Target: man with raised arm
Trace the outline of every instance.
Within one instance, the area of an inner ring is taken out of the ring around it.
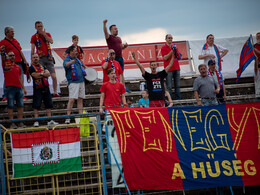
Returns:
[[[32,56],[35,52],[35,47],[36,49],[36,51],[40,58],[40,64],[41,64],[47,68],[51,75],[51,76],[53,83],[53,88],[54,92],[53,96],[56,97],[60,97],[62,96],[58,94],[57,89],[57,79],[55,70],[54,65],[54,58],[53,58],[50,44],[53,44],[53,40],[50,33],[46,32],[45,33],[45,29],[43,29],[43,23],[40,21],[36,21],[35,24],[35,28],[37,31],[31,38],[31,54]]]
[[[0,47],[3,46],[4,46],[5,51],[7,54],[10,50],[11,51],[14,53],[15,57],[15,63],[20,66],[21,70],[22,80],[24,84],[24,69],[25,71],[28,66],[29,68],[29,64],[26,59],[22,51],[22,49],[19,42],[14,38],[15,32],[13,27],[9,26],[7,28],[6,26],[4,30],[5,36],[5,38],[4,39],[0,41]],[[4,95],[3,100],[7,100],[7,98],[5,96],[5,88],[4,91]],[[24,68],[22,63],[23,61],[25,66],[26,65]],[[23,99],[28,99],[24,97],[23,97]]]
[[[212,59],[214,59],[216,63],[216,69],[220,72],[222,69],[221,61],[224,56],[228,53],[228,50],[225,48],[221,46],[214,44],[214,35],[210,34],[209,34],[206,39],[206,42],[203,47],[199,56],[198,55],[199,60],[204,60],[204,64],[207,65],[209,60]]]
[[[163,70],[159,72],[157,72],[157,62],[153,61],[150,62],[150,65],[151,73],[146,72],[144,68],[135,57],[135,53],[133,51],[132,56],[135,62],[141,71],[142,75],[146,81],[148,91],[149,95],[149,107],[164,107],[165,105],[165,93],[164,82],[164,78],[166,78],[167,74],[173,65],[174,57],[172,56],[168,66]]]
[[[116,54],[115,60],[118,61],[123,71],[124,71],[124,60],[122,56],[122,50],[128,47],[128,44],[126,43],[123,44],[121,39],[118,35],[118,29],[116,25],[114,24],[109,27],[110,33],[110,35],[108,32],[106,24],[107,24],[107,20],[106,18],[103,22],[103,29],[104,33],[108,48],[111,49],[113,49],[115,52],[115,56]],[[124,76],[122,78],[122,82],[125,86]],[[127,92],[131,92],[127,89],[126,90]]]
[[[18,119],[22,119],[23,117],[23,106],[24,108],[23,99],[23,93],[25,94],[27,93],[23,84],[22,77],[22,72],[20,66],[15,63],[15,55],[13,51],[9,51],[6,55],[5,50],[5,46],[1,45],[1,56],[3,69],[4,77],[6,92],[7,104],[8,110],[9,120],[13,120],[13,116],[14,102],[16,102],[17,107]],[[18,127],[13,122],[10,127],[11,129],[15,129]],[[18,126],[19,127],[24,128],[22,127],[26,127],[21,121]]]

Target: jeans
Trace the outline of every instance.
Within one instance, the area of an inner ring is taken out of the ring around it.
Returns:
[[[16,101],[17,107],[23,107],[24,103],[23,105],[23,92],[22,88],[18,87],[7,86],[6,89],[7,102],[8,106],[9,109],[13,109],[14,107],[14,101]]]
[[[3,94],[2,98],[6,98],[6,92],[5,81],[3,84]]]
[[[166,78],[166,86],[167,90],[169,93],[172,99],[173,99],[172,90],[172,79],[174,79],[175,96],[176,101],[181,99],[180,88],[180,70],[175,70],[173,71],[168,72],[168,74]]]
[[[118,61],[122,69],[123,72],[124,70],[124,61],[123,57],[115,57],[115,60]]]
[[[203,105],[204,106],[217,105],[218,105],[218,101],[215,99],[203,99],[203,97],[201,101]]]

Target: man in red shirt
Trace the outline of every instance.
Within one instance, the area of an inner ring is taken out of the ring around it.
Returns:
[[[166,87],[172,99],[173,99],[172,90],[172,81],[174,78],[175,97],[176,101],[177,100],[181,99],[180,88],[180,66],[178,60],[182,59],[181,58],[181,55],[178,50],[175,44],[172,43],[173,38],[171,34],[167,34],[165,38],[166,41],[165,45],[161,48],[161,52],[163,57],[164,63],[164,68],[166,68],[169,64],[172,57],[173,55],[174,59],[174,60],[172,68],[170,69],[166,78]]]
[[[121,107],[121,99],[124,106],[126,106],[126,102],[125,93],[126,91],[123,84],[115,80],[116,76],[115,71],[113,68],[111,68],[107,70],[107,74],[109,78],[109,81],[102,84],[100,91],[101,92],[100,103],[100,112],[103,112],[103,108],[102,107],[104,103],[105,105],[105,109],[107,109],[113,107]]]
[[[20,66],[21,70],[22,77],[22,81],[24,81],[24,74],[22,64],[22,59],[26,65],[29,66],[29,64],[26,59],[22,51],[22,49],[19,42],[14,38],[14,29],[15,28],[7,26],[9,27],[5,27],[5,31],[4,29],[5,35],[6,37],[2,40],[0,42],[0,47],[3,46],[5,46],[5,51],[7,54],[10,50],[11,51],[14,53],[15,57],[15,63]],[[4,100],[6,100],[6,97],[4,97],[3,101]],[[24,99],[26,99],[25,96]],[[5,94],[3,95],[5,96]]]
[[[116,25],[114,24],[109,27],[110,33],[109,35],[106,25],[107,24],[107,20],[106,18],[103,22],[103,29],[105,36],[106,41],[109,49],[113,49],[115,51],[116,55],[115,60],[118,61],[123,71],[124,71],[124,60],[122,56],[122,50],[128,47],[128,44],[126,43],[123,44],[121,39],[122,38],[118,37],[118,29]],[[124,76],[122,78],[122,82],[125,86]],[[131,92],[127,89],[126,90],[127,92]]]
[[[36,34],[34,34],[31,38],[31,42],[30,40],[31,46],[31,54],[32,56],[35,52],[35,48],[36,46],[36,51],[40,58],[40,64],[46,67],[48,70],[50,72],[53,83],[54,97],[60,97],[62,96],[57,93],[57,80],[54,65],[54,58],[53,58],[51,49],[50,44],[53,44],[53,40],[50,33],[46,32],[45,33],[45,28],[43,31],[43,25],[41,21],[36,21],[35,24],[35,29],[37,30]]]
[[[256,58],[255,62],[258,63],[260,62],[260,32],[259,32],[257,33],[256,34],[256,38],[257,42],[258,43],[254,44],[254,51]]]
[[[108,82],[109,80],[109,76],[108,78],[107,71],[108,69],[113,68],[115,71],[116,77],[116,81],[122,82],[123,72],[120,65],[115,59],[115,51],[113,49],[109,49],[111,50],[108,50],[107,57],[106,59],[102,61],[101,65],[103,70],[103,83]]]
[[[8,107],[8,111],[9,119],[13,120],[14,101],[16,101],[18,114],[18,119],[22,119],[23,117],[23,105],[24,107],[23,100],[23,91],[25,95],[27,93],[24,86],[22,79],[22,73],[21,69],[19,65],[15,64],[15,55],[13,51],[10,51],[7,53],[10,60],[10,62],[7,58],[5,51],[4,52],[5,48],[3,45],[1,48],[1,55],[3,70],[5,81],[6,94]],[[15,129],[18,127],[13,122],[10,127],[11,129]],[[18,126],[22,128],[27,126],[25,126],[21,121]]]

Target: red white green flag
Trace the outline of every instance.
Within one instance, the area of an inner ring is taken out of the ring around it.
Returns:
[[[69,128],[71,129],[51,130],[29,133],[11,133],[12,151],[13,173],[13,178],[32,176],[41,175],[64,172],[78,171],[82,170],[81,158],[80,145],[80,128]]]

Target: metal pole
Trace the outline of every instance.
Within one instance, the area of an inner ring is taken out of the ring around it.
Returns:
[[[129,195],[131,195],[131,193],[129,189],[125,179],[121,170],[118,162],[115,155],[113,150],[108,141],[107,144],[107,145],[111,151],[112,154],[114,158],[117,165],[119,171],[125,184],[127,190]],[[140,191],[139,192],[140,194]]]
[[[1,177],[0,184],[1,184],[0,186],[0,190],[3,195],[6,195],[6,190],[5,177],[4,164],[3,153],[2,140],[2,136],[0,136],[0,152],[1,150],[0,159],[1,164],[0,167],[1,165],[0,170]],[[0,124],[0,131],[2,134],[2,129]]]
[[[98,133],[99,142],[101,153],[100,157],[101,161],[102,171],[103,185],[103,189],[104,195],[107,195],[107,189],[106,174],[105,164],[104,155],[103,144],[102,135],[101,122],[100,115],[95,116],[97,117]]]

